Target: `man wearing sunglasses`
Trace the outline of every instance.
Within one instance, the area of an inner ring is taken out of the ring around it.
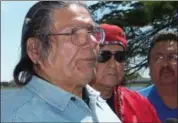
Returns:
[[[92,87],[93,87],[101,93],[101,97],[106,100],[110,107],[117,115],[122,121],[123,122],[152,122],[156,123],[160,122],[155,111],[155,110],[149,101],[136,92],[127,89],[127,88],[122,87],[118,86],[123,82],[124,72],[124,68],[126,57],[127,42],[126,39],[125,35],[123,31],[120,27],[113,25],[105,24],[101,24],[100,27],[104,29],[105,33],[105,40],[102,44],[101,42],[97,61],[96,78],[90,83]]]

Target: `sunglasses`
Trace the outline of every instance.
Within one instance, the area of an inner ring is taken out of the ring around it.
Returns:
[[[108,61],[110,59],[111,59],[112,56],[114,56],[114,59],[118,62],[120,63],[125,62],[126,58],[126,51],[110,51],[102,50],[104,51],[100,51],[99,56],[98,54],[97,61],[100,63],[104,63]]]

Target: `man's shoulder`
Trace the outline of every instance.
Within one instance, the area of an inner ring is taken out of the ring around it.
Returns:
[[[123,113],[125,113],[129,118],[129,114],[126,113],[129,112],[130,112],[134,114],[140,121],[141,122],[145,121],[146,122],[150,122],[152,121],[152,123],[154,118],[154,122],[158,122],[160,120],[158,120],[156,115],[155,110],[152,105],[149,101],[148,99],[147,99],[143,96],[137,92],[124,87],[120,87],[119,89],[121,92],[121,96],[120,94],[121,98],[120,97],[121,101],[121,105],[122,104],[124,109],[125,109]],[[135,115],[135,112],[142,112],[142,115],[136,113]],[[152,120],[150,120],[151,118]]]
[[[95,114],[97,114],[99,122],[121,122],[119,118],[116,115],[111,109],[107,103],[106,104],[106,100],[102,99],[101,95],[100,97],[100,92],[91,87],[92,86],[87,85],[86,88],[88,92],[88,97],[89,95],[91,106],[90,104],[91,110],[94,106],[95,107],[95,111],[94,109]],[[110,117],[109,120],[106,116]],[[97,105],[94,104],[96,103]]]
[[[29,92],[28,90],[22,87],[23,88],[3,89],[1,91],[1,118],[2,118],[1,121],[6,122],[12,122],[14,118],[15,114],[22,105],[26,103],[31,99],[34,94]]]
[[[140,93],[142,96],[147,97],[148,97],[151,91],[154,87],[154,85],[151,85],[137,92]]]
[[[146,98],[142,96],[142,95],[135,91],[129,89],[125,87],[119,87],[119,88],[118,92],[119,90],[122,96],[123,100],[132,100],[138,102],[145,102]]]
[[[1,103],[10,104],[8,103],[13,103],[28,99],[31,94],[32,96],[32,93],[31,93],[26,89],[23,87],[19,88],[21,87],[18,87],[14,88],[6,88],[1,90]]]

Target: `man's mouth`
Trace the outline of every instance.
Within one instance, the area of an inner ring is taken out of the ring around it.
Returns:
[[[80,65],[82,62],[88,64],[95,65],[96,62],[96,58],[94,57],[90,57],[86,58],[82,58],[77,61]]]
[[[113,75],[117,76],[117,71],[115,69],[111,69],[107,71],[105,72],[107,72],[106,75]]]
[[[112,75],[116,76],[116,73],[109,73],[106,75]]]
[[[85,58],[83,59],[80,60],[87,62],[88,63],[95,63],[96,62],[96,58]]]
[[[163,70],[160,72],[160,76],[165,75],[173,75],[174,72],[171,70]]]
[[[95,61],[97,59],[93,57],[89,58],[85,58],[81,60],[90,61]]]

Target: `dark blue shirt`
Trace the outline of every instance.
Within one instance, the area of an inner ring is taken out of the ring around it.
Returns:
[[[147,97],[150,102],[152,103],[155,108],[160,119],[162,123],[166,121],[167,118],[177,118],[178,120],[178,108],[172,109],[166,106],[163,102],[157,91],[155,86],[153,85],[152,85],[138,92],[145,97]]]

